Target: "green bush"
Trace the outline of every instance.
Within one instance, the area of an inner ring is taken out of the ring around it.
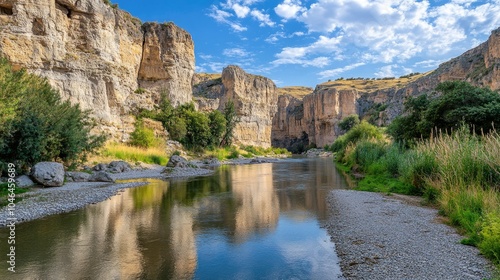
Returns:
[[[339,128],[346,132],[350,130],[352,128],[360,123],[360,120],[358,115],[356,114],[352,114],[346,117],[338,124]]]
[[[68,163],[76,161],[82,158],[88,153],[101,146],[104,141],[104,136],[91,136],[90,131],[95,125],[88,117],[89,113],[81,111],[78,105],[72,105],[66,101],[62,101],[58,92],[50,86],[46,80],[34,75],[27,73],[23,70],[14,72],[6,59],[0,59],[0,114],[0,158],[7,162],[16,162],[18,167],[25,169],[40,161],[49,161],[60,160]]]
[[[401,164],[401,176],[403,181],[414,186],[422,193],[426,187],[427,181],[433,179],[437,175],[439,171],[439,167],[434,154],[424,151],[420,151],[410,150],[405,156],[405,158]]]
[[[485,217],[483,224],[483,227],[480,233],[481,240],[478,245],[482,253],[492,260],[498,265],[500,264],[500,214],[490,214]]]
[[[155,137],[154,132],[152,129],[145,127],[141,121],[137,121],[135,126],[135,130],[130,134],[130,144],[134,146],[146,148],[152,147],[156,145],[157,141]]]
[[[333,152],[337,152],[340,157],[342,157],[345,151],[346,147],[350,144],[354,144],[361,140],[372,139],[377,140],[381,140],[384,138],[383,134],[380,129],[372,125],[365,121],[362,121],[361,123],[355,126],[351,129],[345,134],[336,139],[330,148]]]
[[[211,133],[210,142],[209,146],[213,146],[215,147],[220,146],[221,143],[223,138],[226,131],[226,126],[227,122],[225,117],[220,111],[216,110],[214,110],[208,114],[209,119],[210,135]]]

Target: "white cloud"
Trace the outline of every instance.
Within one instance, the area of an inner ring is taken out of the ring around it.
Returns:
[[[458,44],[467,44],[477,35],[485,35],[500,25],[500,1],[494,0],[477,2],[470,0],[454,0],[443,5],[432,7],[427,0],[420,1],[414,0],[399,1],[387,0],[368,1],[364,0],[346,0],[342,1],[324,0],[317,0],[306,10],[297,14],[295,18],[306,25],[310,32],[333,33],[339,32],[344,35],[343,42],[369,51],[366,58],[373,62],[379,62],[390,63],[396,60],[405,61],[417,55],[442,55],[447,53]],[[282,4],[288,3],[293,1],[286,1]]]
[[[269,18],[271,17],[267,14],[262,13],[261,11],[255,9],[250,12],[251,16],[260,22],[260,26],[264,26],[266,25],[270,27],[272,27],[276,24]]]
[[[211,8],[210,13],[207,15],[215,19],[217,22],[227,24],[235,31],[239,32],[248,30],[247,29],[247,28],[242,26],[238,23],[230,20],[228,18],[232,17],[232,14],[229,13],[216,7],[216,6],[212,5]]]
[[[310,45],[305,47],[284,47],[280,53],[276,54],[277,60],[271,62],[275,65],[288,64],[299,64],[303,63],[308,60],[307,57],[316,54],[327,54],[336,56],[340,55],[341,51],[338,45],[342,38],[343,37],[337,37],[329,38],[325,36],[320,36],[318,40]],[[329,64],[330,59],[322,56],[321,60],[317,60],[320,58],[315,58],[315,63],[305,63],[305,65],[323,67]]]
[[[366,64],[363,62],[359,62],[361,63],[357,63],[349,65],[339,68],[332,69],[323,71],[317,74],[320,76],[320,79],[331,78],[336,76],[342,73],[356,68],[362,66]]]
[[[303,32],[297,31],[299,32],[295,32],[291,34],[294,36],[303,36],[306,34]]]
[[[299,57],[288,57],[280,58],[272,62],[273,65],[277,66],[285,64],[296,64],[304,66],[311,66],[315,67],[322,68],[330,64],[330,59],[327,57],[321,56],[323,57],[317,57],[312,59],[308,59]]]
[[[200,54],[199,57],[204,60],[210,60],[214,57],[212,55]]]
[[[305,8],[301,6],[301,2],[296,0],[284,0],[284,2],[280,4],[277,5],[274,9],[275,13],[286,20],[296,18],[297,14],[306,10]]]
[[[251,9],[247,6],[243,6],[238,4],[233,4],[232,8],[238,18],[244,18],[249,14],[250,10]]]
[[[195,70],[197,73],[201,73],[206,72],[206,68],[199,66],[195,66]]]
[[[440,60],[436,60],[432,59],[430,60],[426,60],[418,62],[413,65],[414,67],[431,68],[436,68],[444,61]]]
[[[229,57],[247,57],[251,55],[250,53],[245,50],[241,48],[233,48],[229,49],[224,49],[223,51],[223,55]]]

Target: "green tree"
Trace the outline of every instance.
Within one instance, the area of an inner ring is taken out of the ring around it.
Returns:
[[[227,122],[225,117],[220,111],[216,110],[215,110],[211,112],[210,112],[208,116],[210,121],[209,123],[211,135],[210,144],[210,146],[219,146],[226,130],[226,126]]]
[[[224,133],[222,137],[222,141],[220,142],[220,146],[231,146],[232,144],[233,139],[234,135],[234,130],[236,126],[236,125],[239,121],[239,119],[237,115],[234,103],[231,99],[225,104],[224,112],[224,116],[226,120],[226,128]]]
[[[358,115],[356,114],[351,114],[343,119],[338,125],[340,129],[341,129],[345,132],[349,131],[351,128],[360,123],[360,120]]]
[[[0,59],[0,96],[2,100],[0,107],[0,161],[9,162],[16,162],[20,168],[27,168],[40,161],[61,160],[69,163],[78,160],[101,145],[104,141],[104,136],[91,135],[90,131],[94,126],[93,122],[88,117],[89,112],[82,112],[78,105],[72,105],[68,102],[62,101],[58,92],[52,88],[46,80],[34,75],[27,73],[23,70],[14,72],[6,59]]]

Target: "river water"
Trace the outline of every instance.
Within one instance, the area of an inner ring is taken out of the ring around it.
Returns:
[[[5,261],[1,264],[0,279],[336,279],[341,275],[334,246],[326,230],[320,227],[328,215],[326,200],[329,191],[334,188],[346,188],[345,178],[337,172],[331,159],[290,159],[282,162],[250,165],[220,167],[214,175],[181,180],[166,181],[147,179],[149,184],[143,187],[128,189],[105,201],[79,210],[21,224],[16,228],[16,274],[9,272]],[[0,229],[0,247],[2,259],[6,261],[7,247],[7,229]]]

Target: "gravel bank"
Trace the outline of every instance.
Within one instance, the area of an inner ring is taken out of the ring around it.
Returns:
[[[26,193],[19,195],[23,199],[15,203],[15,217],[18,223],[32,220],[59,213],[69,212],[83,207],[86,205],[101,202],[116,194],[122,189],[140,186],[148,184],[144,182],[120,183],[86,182],[70,182],[61,187],[45,188],[35,188]],[[170,174],[162,174],[164,166],[152,166],[148,169],[140,170],[134,170],[122,173],[112,174],[113,179],[117,180],[143,178],[171,178],[193,176],[207,175],[213,173],[213,170],[198,168],[174,168]],[[7,206],[0,208],[0,221],[5,221],[9,217]]]
[[[336,249],[341,262],[341,269],[346,279],[483,279],[491,277],[491,264],[481,256],[476,248],[459,244],[462,237],[456,233],[455,229],[439,222],[439,218],[436,210],[429,208],[412,205],[413,203],[382,194],[347,190],[333,190],[329,197],[329,206],[332,214],[326,226],[336,245]]]

